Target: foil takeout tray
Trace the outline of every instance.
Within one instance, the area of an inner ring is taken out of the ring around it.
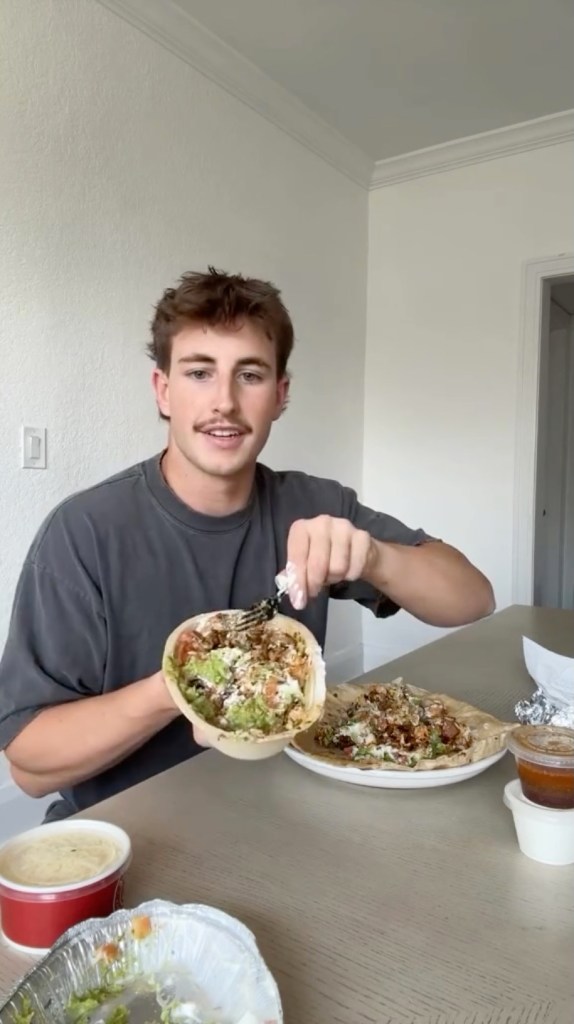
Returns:
[[[156,899],[131,910],[121,910],[104,919],[93,919],[70,929],[25,976],[0,1009],[0,1024],[105,1024],[111,1018],[114,1024],[284,1024],[278,988],[257,947],[254,936],[242,923],[215,908],[199,905],[179,905]]]

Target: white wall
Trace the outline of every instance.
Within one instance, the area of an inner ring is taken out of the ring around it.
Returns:
[[[364,495],[369,504],[384,508],[462,548],[492,579],[499,608],[511,603],[515,437],[521,274],[524,261],[573,250],[574,213],[574,144],[563,144],[414,180],[370,193],[367,347],[365,400]],[[442,634],[401,614],[384,628],[365,615],[366,668]]]
[[[152,305],[183,270],[214,265],[272,278],[282,289],[298,332],[292,404],[265,454],[269,463],[331,475],[358,487],[361,481],[367,233],[367,194],[303,147],[97,3],[80,0],[2,0],[0,15],[4,83],[0,102],[2,149],[0,190],[5,221],[0,248],[2,400],[0,408],[0,572],[0,647],[5,637],[14,586],[29,543],[44,514],[63,496],[158,450],[164,439],[148,385],[151,365],[143,354]],[[360,609],[348,606],[334,608],[328,651],[336,672],[360,667]],[[21,423],[48,428],[48,470],[19,469],[19,433]]]

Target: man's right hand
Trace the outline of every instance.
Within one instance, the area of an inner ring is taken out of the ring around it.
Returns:
[[[202,734],[201,728],[193,724],[192,729],[194,739],[198,746],[205,748],[210,748],[211,744],[203,732]]]

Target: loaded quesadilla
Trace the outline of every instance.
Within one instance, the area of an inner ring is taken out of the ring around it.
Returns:
[[[413,768],[418,761],[456,754],[469,748],[473,739],[469,725],[457,720],[437,697],[416,696],[403,682],[397,685],[372,686],[345,708],[333,722],[320,724],[316,732],[317,743],[326,748],[339,751],[350,760],[359,762],[370,758]]]
[[[454,767],[478,761],[505,749],[507,735],[514,725],[503,722],[471,705],[443,694],[429,692],[397,679],[385,684],[343,684],[328,692],[321,719],[291,741],[296,749],[318,760],[367,770],[372,769],[408,772]]]

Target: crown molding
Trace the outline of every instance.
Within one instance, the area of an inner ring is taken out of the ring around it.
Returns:
[[[574,139],[574,110],[568,110],[559,113],[472,136],[467,137],[376,162],[370,188],[375,189],[433,174],[440,173],[458,168],[556,144]]]
[[[370,184],[373,167],[372,159],[327,124],[287,91],[262,72],[258,68],[170,0],[97,0],[100,4],[142,32],[194,68],[306,147],[352,181],[367,189]]]
[[[349,179],[364,188],[377,189],[401,182],[547,146],[574,139],[574,109],[378,161],[374,164],[369,156],[316,115],[300,101],[171,0],[96,0],[102,5],[184,61],[311,151]]]

